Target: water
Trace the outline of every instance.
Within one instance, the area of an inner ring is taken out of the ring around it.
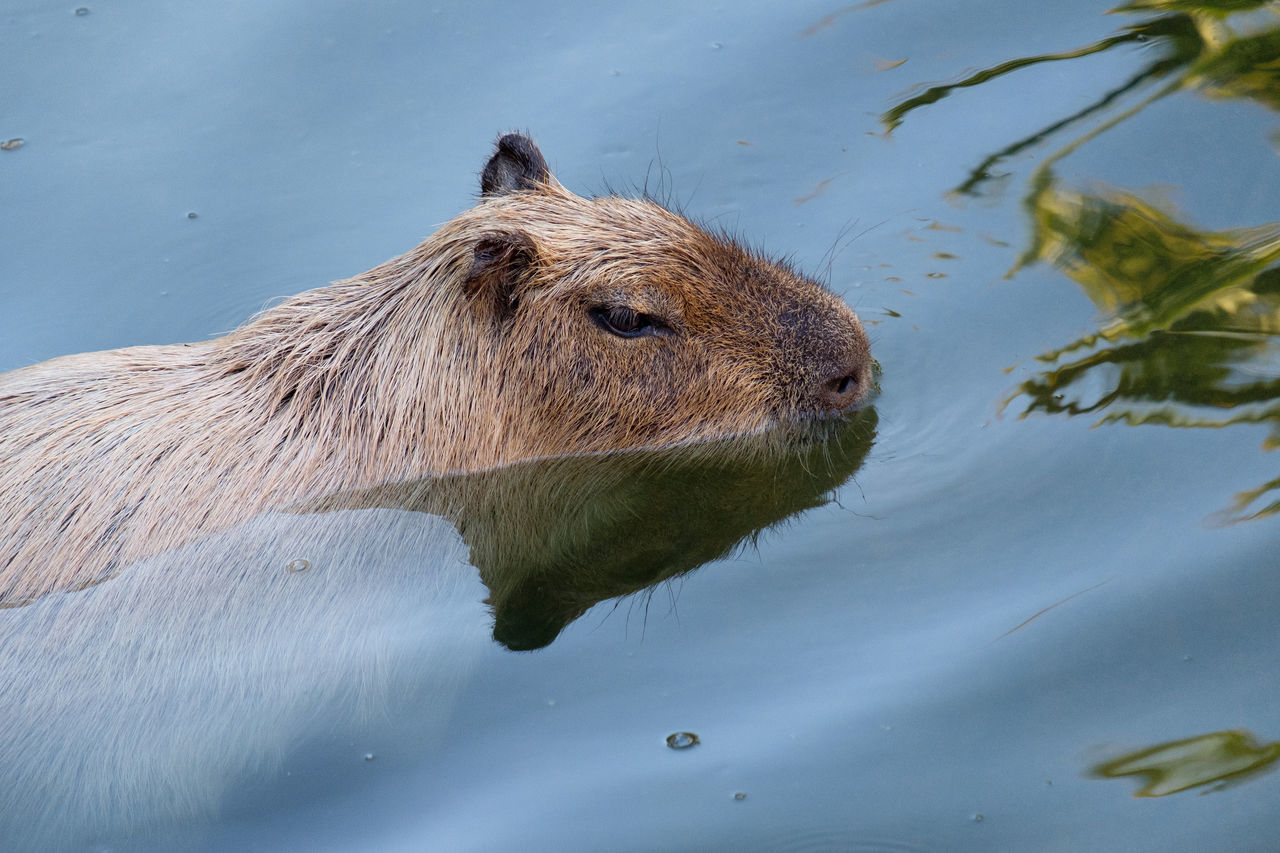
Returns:
[[[476,574],[450,573],[446,591],[407,586],[406,565],[453,566],[450,534],[425,523],[433,545],[424,559],[411,536],[381,586],[341,586],[340,604],[318,600],[314,642],[291,645],[288,690],[259,704],[214,698],[259,724],[215,730],[184,766],[190,784],[218,776],[191,807],[132,826],[109,808],[68,849],[321,850],[1272,850],[1275,831],[1277,712],[1274,536],[1275,254],[1280,215],[1273,4],[1222,18],[1172,2],[1105,16],[1107,4],[912,3],[582,7],[559,4],[134,4],[75,7],[19,0],[4,9],[0,138],[26,141],[0,153],[0,369],[65,353],[208,337],[231,328],[271,299],[358,272],[409,247],[471,201],[488,147],[499,130],[530,129],[562,182],[579,193],[640,185],[823,276],[864,316],[884,371],[874,444],[834,501],[764,533],[756,543],[636,597],[597,604],[540,650],[516,654],[495,643]],[[288,551],[278,577],[326,578],[315,554]],[[200,720],[157,715],[156,743]],[[306,629],[261,615],[267,640]],[[930,87],[968,82],[933,101],[908,109]],[[343,644],[340,627],[363,616],[360,643]],[[354,677],[372,693],[358,701],[335,689]],[[696,748],[668,749],[672,732],[697,733]],[[66,664],[52,656],[29,675],[55,677]],[[170,710],[198,707],[198,691],[177,695]]]

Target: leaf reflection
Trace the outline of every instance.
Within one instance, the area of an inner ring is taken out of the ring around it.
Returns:
[[[1161,98],[1185,89],[1207,98],[1249,100],[1280,111],[1280,3],[1275,0],[1137,0],[1112,12],[1157,14],[1101,41],[1073,50],[1012,60],[906,99],[881,117],[890,132],[915,110],[956,92],[1038,63],[1072,60],[1140,42],[1155,54],[1138,72],[1088,105],[986,157],[953,192],[961,196],[998,195],[1008,183],[998,164],[1017,154],[1049,142],[1089,118],[1093,126],[1046,156],[1029,178],[1025,206],[1032,224],[1030,244],[1010,274],[1036,262],[1052,264],[1075,281],[1103,315],[1097,331],[1038,357],[1048,368],[1022,383],[1005,404],[1025,400],[1022,414],[1099,414],[1100,422],[1217,428],[1242,423],[1266,423],[1273,429],[1266,447],[1280,446],[1280,222],[1222,231],[1200,230],[1134,193],[1105,186],[1084,192],[1062,186],[1053,169],[1067,156]],[[1280,514],[1280,478],[1238,495],[1231,509],[1216,517],[1224,523]]]
[[[1117,191],[1094,195],[1073,194],[1050,185],[1037,194],[1034,216],[1038,240],[1033,259],[1052,263],[1075,280],[1106,317],[1099,331],[1039,357],[1055,367],[1022,383],[1016,395],[1028,398],[1023,415],[1033,412],[1079,414],[1111,409],[1102,420],[1216,428],[1239,422],[1272,422],[1280,440],[1280,373],[1277,369],[1277,334],[1280,330],[1280,248],[1280,224],[1222,232],[1196,232],[1133,195]]]
[[[1094,767],[1092,773],[1103,778],[1138,777],[1143,782],[1134,797],[1159,797],[1214,783],[1227,784],[1241,781],[1246,777],[1272,770],[1272,765],[1280,755],[1280,742],[1259,745],[1251,733],[1241,730],[1228,730],[1160,744],[1122,756]]]
[[[892,107],[880,117],[889,134],[903,124],[908,114],[957,92],[1042,63],[1076,60],[1123,46],[1143,46],[1155,52],[1155,57],[1124,83],[1102,94],[1097,100],[1022,139],[1013,142],[985,158],[954,191],[961,196],[997,195],[1003,185],[997,165],[1013,156],[1047,142],[1061,132],[1090,118],[1103,117],[1102,123],[1051,156],[1038,170],[1046,173],[1057,160],[1159,99],[1181,90],[1192,90],[1210,98],[1252,99],[1270,108],[1280,110],[1280,4],[1274,0],[1219,0],[1215,2],[1193,2],[1189,0],[1142,0],[1110,10],[1119,13],[1160,11],[1168,13],[1125,27],[1119,34],[1076,49],[1013,59],[967,76],[954,83],[932,86]],[[1166,84],[1129,106],[1126,101],[1162,80]]]

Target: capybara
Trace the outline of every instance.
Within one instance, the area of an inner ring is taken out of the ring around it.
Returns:
[[[645,198],[579,198],[556,181],[533,141],[515,133],[501,137],[481,177],[482,199],[411,251],[359,276],[297,295],[263,312],[228,336],[193,344],[139,347],[58,358],[0,376],[0,605],[22,605],[47,593],[96,585],[133,562],[267,512],[333,494],[448,472],[473,471],[542,456],[661,446],[752,431],[849,410],[866,397],[872,365],[866,335],[852,310],[818,284]]]

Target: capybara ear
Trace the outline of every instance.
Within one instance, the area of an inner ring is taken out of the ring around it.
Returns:
[[[495,152],[486,165],[481,176],[481,188],[483,196],[496,196],[518,191],[533,190],[551,181],[552,177],[544,157],[532,140],[522,134],[505,134],[497,140]]]
[[[485,232],[475,244],[471,269],[463,281],[463,289],[474,304],[482,308],[487,315],[495,320],[505,319],[516,309],[520,284],[529,277],[535,266],[538,254],[532,239],[523,232]]]

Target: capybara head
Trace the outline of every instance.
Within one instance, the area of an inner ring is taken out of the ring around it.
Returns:
[[[839,299],[785,265],[764,258],[723,235],[714,235],[649,200],[608,197],[585,199],[568,192],[553,178],[539,150],[525,136],[504,135],[482,176],[483,202],[454,223],[471,241],[471,269],[462,277],[479,340],[501,353],[498,370],[477,383],[478,405],[499,411],[513,456],[657,445],[759,429],[778,422],[837,413],[857,405],[868,393],[871,360],[866,336],[855,314]]]
[[[359,435],[367,436],[362,456],[373,450],[391,453],[386,473],[392,479],[450,470],[475,470],[531,457],[662,445],[756,431],[774,424],[840,413],[867,396],[871,361],[866,334],[848,306],[814,282],[722,235],[714,235],[648,199],[579,197],[562,187],[531,140],[514,134],[501,137],[481,177],[482,199],[411,252],[355,278],[292,298],[236,332],[215,355],[225,374],[241,373],[255,399],[245,405],[278,419],[291,443],[311,432],[313,446],[341,433],[346,459]]]

